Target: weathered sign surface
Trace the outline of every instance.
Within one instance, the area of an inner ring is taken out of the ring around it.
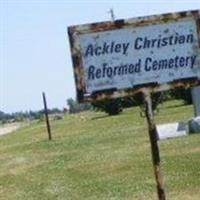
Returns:
[[[188,87],[200,84],[200,11],[189,11],[184,12],[154,16],[125,20],[119,20],[112,22],[106,22],[69,27],[68,30],[70,41],[78,99],[79,101],[90,100],[96,100],[104,98],[110,98],[131,95],[143,90],[144,88],[153,91],[160,91],[169,89],[175,87]]]

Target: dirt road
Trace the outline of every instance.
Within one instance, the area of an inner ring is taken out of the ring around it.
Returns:
[[[0,136],[3,135],[10,133],[11,133],[16,130],[22,126],[21,123],[10,123],[12,124],[8,124],[2,125],[0,127]]]

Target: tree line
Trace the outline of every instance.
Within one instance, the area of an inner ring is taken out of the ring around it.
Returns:
[[[1,123],[14,122],[19,122],[27,120],[38,120],[43,119],[44,114],[44,110],[42,109],[43,110],[33,111],[32,110],[23,112],[22,111],[18,112],[10,113],[6,113],[0,110],[0,121]],[[56,114],[63,113],[63,111],[57,108],[52,108],[54,109],[48,109],[48,113],[51,114]]]
[[[126,97],[114,99],[108,99],[91,103],[84,103],[80,104],[76,101],[72,99],[73,98],[67,100],[67,103],[69,107],[69,112],[72,113],[76,113],[87,110],[98,110],[103,111],[109,114],[110,115],[116,115],[122,112],[123,108],[131,107],[141,105],[143,104],[143,98],[141,92],[133,97]],[[184,104],[191,104],[192,102],[192,98],[190,89],[176,89],[178,90],[173,90],[164,92],[160,92],[152,94],[152,102],[153,110],[156,110],[158,104],[168,100],[177,99],[182,99]]]
[[[72,113],[77,113],[88,110],[93,110],[102,111],[107,113],[110,115],[116,115],[122,112],[124,108],[136,106],[144,104],[143,103],[143,101],[142,94],[138,94],[133,97],[125,97],[116,99],[104,100],[96,102],[90,103],[79,103],[75,100],[71,98],[67,99],[67,101],[68,109],[64,108],[63,110],[57,109],[59,108],[48,109],[48,113],[51,114],[59,114],[68,112],[74,114]],[[182,99],[185,104],[191,104],[192,102],[191,92],[190,89],[179,89],[175,91],[171,91],[163,92],[152,94],[153,110],[156,110],[156,108],[158,104],[168,100],[175,99]],[[43,119],[44,114],[44,110],[35,111],[17,112],[9,114],[10,113],[4,113],[4,112],[0,110],[0,122],[2,123],[13,122],[17,122],[27,120],[39,120]]]

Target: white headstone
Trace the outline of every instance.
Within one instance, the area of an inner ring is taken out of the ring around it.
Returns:
[[[178,123],[171,123],[167,124],[157,125],[157,129],[159,140],[161,140],[171,138],[183,136],[187,135],[188,131],[188,127],[186,123],[180,122]]]

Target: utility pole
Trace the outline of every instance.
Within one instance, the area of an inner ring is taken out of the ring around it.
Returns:
[[[115,21],[115,17],[113,8],[109,8],[111,9],[107,12],[110,13],[111,17],[111,20],[114,21]]]

